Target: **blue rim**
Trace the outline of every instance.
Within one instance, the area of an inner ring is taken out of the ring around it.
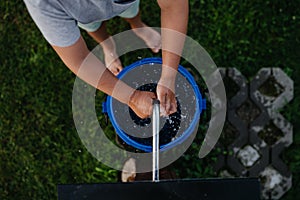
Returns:
[[[205,99],[203,99],[198,87],[192,75],[183,67],[179,64],[178,72],[185,77],[192,86],[197,100],[199,104],[196,104],[196,111],[190,126],[176,139],[164,145],[161,145],[160,148],[162,150],[166,150],[171,148],[177,145],[182,143],[184,141],[191,135],[195,128],[199,119],[200,119],[200,115],[203,109],[206,109],[206,103]],[[112,124],[120,138],[129,145],[146,152],[152,152],[152,146],[141,144],[135,141],[128,136],[118,125],[115,117],[113,113],[112,102],[112,97],[108,95],[106,102],[103,103],[103,112],[107,113],[109,117]],[[142,65],[152,63],[158,64],[162,64],[162,58],[152,57],[154,58],[146,58],[138,61],[130,65],[125,68],[119,73],[117,77],[121,79],[130,71],[135,68]]]

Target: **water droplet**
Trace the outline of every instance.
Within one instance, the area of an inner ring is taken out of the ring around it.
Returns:
[[[183,119],[187,118],[187,115],[185,115],[181,114],[181,118]]]

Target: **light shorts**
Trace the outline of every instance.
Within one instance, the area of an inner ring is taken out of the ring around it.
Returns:
[[[139,10],[139,6],[140,0],[136,0],[129,8],[117,16],[124,18],[132,18],[136,16],[138,14]],[[96,21],[87,24],[83,24],[79,22],[78,21],[78,26],[83,29],[87,31],[88,32],[93,32],[97,30],[101,26],[102,22],[103,21]]]

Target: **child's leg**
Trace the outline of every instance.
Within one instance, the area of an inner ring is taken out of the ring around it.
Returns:
[[[117,75],[122,69],[122,65],[120,61],[116,52],[116,50],[115,43],[113,39],[107,32],[106,27],[106,23],[104,22],[102,22],[101,26],[95,31],[87,33],[91,36],[102,46],[104,54],[106,67],[115,75]]]
[[[161,45],[161,37],[159,33],[144,23],[142,21],[139,14],[138,15],[132,18],[124,18],[130,25],[135,34],[143,40],[146,44],[154,53],[158,53],[160,51]]]
[[[158,53],[161,47],[161,37],[159,33],[153,29],[147,26],[141,19],[139,11],[139,0],[137,0],[135,4],[133,4],[130,8],[126,10],[122,13],[119,16],[125,19],[130,25],[132,29],[138,37],[140,37],[146,44],[154,53]]]

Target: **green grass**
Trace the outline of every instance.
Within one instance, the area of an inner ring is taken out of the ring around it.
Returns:
[[[27,13],[24,3],[20,0],[13,1],[4,0],[0,2],[0,134],[0,199],[57,199],[56,188],[57,183],[76,183],[113,182],[117,180],[117,172],[103,165],[90,155],[82,144],[76,132],[72,116],[71,98],[75,76],[67,69],[44,39]],[[236,67],[247,77],[254,76],[261,67],[280,67],[294,80],[295,88],[295,98],[282,112],[287,119],[294,125],[294,142],[282,155],[293,174],[293,187],[282,199],[292,199],[300,194],[300,146],[299,125],[300,115],[298,111],[300,106],[299,92],[300,58],[300,19],[299,0],[293,1],[266,1],[190,0],[190,18],[188,35],[200,43],[210,54],[219,67]],[[182,178],[197,177],[210,177],[215,175],[210,164],[217,158],[212,154],[202,160],[197,159],[197,145],[193,144],[188,153],[178,160],[173,166]],[[154,1],[141,1],[142,19],[151,26],[159,26],[159,8]],[[109,22],[108,27],[111,34],[119,33],[129,28],[123,20],[116,18]],[[127,55],[122,57],[125,66],[136,60],[137,56],[148,57],[153,55],[150,51],[146,50]],[[92,49],[96,44],[83,33]]]

